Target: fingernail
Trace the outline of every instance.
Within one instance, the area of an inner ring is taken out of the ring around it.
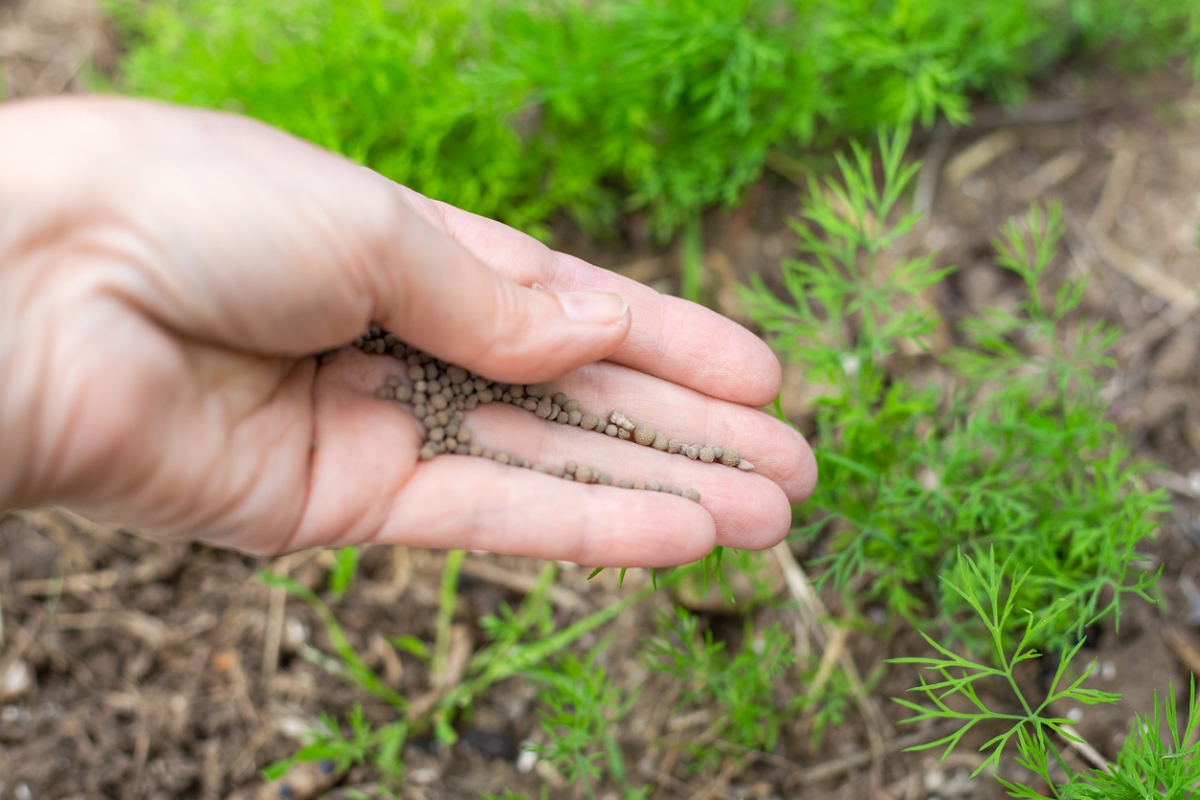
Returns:
[[[628,307],[624,298],[616,294],[604,292],[566,292],[557,294],[563,307],[565,315],[571,320],[595,324],[613,324],[618,322],[627,314]]]

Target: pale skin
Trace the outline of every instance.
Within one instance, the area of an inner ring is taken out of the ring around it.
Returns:
[[[792,505],[807,498],[817,478],[813,456],[799,433],[756,408],[773,401],[781,381],[778,360],[754,334],[700,306],[673,298],[548,247],[506,226],[428,199],[361,167],[258,123],[237,117],[121,99],[71,98],[0,105],[0,509],[54,503],[165,537],[194,539],[258,555],[371,542],[516,554],[603,566],[666,566],[700,559],[714,544],[764,549],[787,535]],[[544,382],[600,414],[615,409],[684,441],[735,445],[757,468],[749,473],[686,459],[551,422],[497,403],[468,415],[475,442],[549,466],[576,460],[622,477],[697,488],[701,504],[667,494],[574,483],[476,458],[449,455],[419,462],[420,426],[404,406],[374,397],[388,376],[403,374],[402,362],[346,347],[372,320],[425,351],[501,382]],[[320,368],[311,354],[336,348],[336,358]]]

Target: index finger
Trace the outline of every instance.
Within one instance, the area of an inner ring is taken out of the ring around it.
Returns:
[[[749,406],[766,406],[779,394],[782,378],[780,362],[760,338],[736,323],[696,303],[661,294],[640,283],[567,254],[554,251],[529,236],[503,224],[427,198],[410,190],[405,190],[416,210],[504,277],[522,285],[540,284],[554,291],[592,290],[616,293],[625,298],[632,310],[632,327],[623,344],[605,359],[721,399]]]

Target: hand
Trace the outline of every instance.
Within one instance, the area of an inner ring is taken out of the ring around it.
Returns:
[[[8,104],[0,116],[0,507],[53,502],[165,536],[194,538],[255,554],[369,542],[486,550],[610,566],[661,566],[696,560],[716,543],[761,549],[778,541],[790,527],[790,504],[804,500],[816,481],[813,456],[797,432],[752,407],[770,403],[780,386],[779,364],[758,337],[702,307],[672,298],[548,248],[511,228],[429,200],[338,157],[248,119],[121,99],[78,98]],[[510,405],[484,405],[467,417],[478,443],[548,465],[575,460],[621,477],[664,480],[702,492],[700,505],[673,495],[575,483],[465,455],[418,461],[421,427],[404,406],[374,397],[388,376],[403,374],[401,362],[345,347],[320,369],[311,354],[346,345],[372,321],[447,361],[504,382],[544,382],[600,414],[616,408],[683,441],[735,445],[757,468],[750,473],[698,462],[542,420]]]

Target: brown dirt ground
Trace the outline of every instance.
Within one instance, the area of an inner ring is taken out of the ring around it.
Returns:
[[[342,714],[359,702],[376,721],[392,719],[389,709],[313,664],[313,649],[330,650],[315,614],[253,579],[257,569],[285,571],[303,585],[322,590],[333,558],[328,552],[304,552],[274,561],[248,558],[195,545],[160,543],[53,508],[10,514],[0,524],[0,798],[286,797],[278,786],[263,787],[257,771],[295,750],[297,732],[323,712]],[[1115,320],[1129,332],[1106,394],[1142,454],[1160,460],[1176,504],[1144,551],[1163,571],[1164,605],[1131,603],[1118,633],[1105,629],[1097,638],[1098,687],[1125,694],[1116,707],[1084,709],[1077,729],[1108,758],[1114,757],[1134,713],[1149,711],[1152,693],[1200,668],[1200,522],[1200,405],[1196,405],[1200,328],[1190,290],[1200,279],[1200,94],[1172,75],[1120,78],[1093,69],[1064,74],[1036,90],[1037,101],[1009,115],[982,108],[973,127],[925,135],[912,149],[930,165],[931,214],[901,247],[934,249],[959,271],[932,299],[949,324],[981,307],[1012,301],[1014,288],[993,264],[989,241],[1003,220],[1032,201],[1060,197],[1072,228],[1058,269],[1090,275],[1086,314]],[[637,643],[670,599],[660,593],[579,644],[592,650],[621,687],[641,697],[617,730],[635,783],[657,786],[652,797],[792,797],[989,798],[1003,795],[990,778],[967,778],[980,758],[965,750],[940,765],[931,754],[897,754],[899,710],[885,699],[914,684],[913,673],[893,668],[874,692],[875,723],[854,711],[814,749],[803,722],[787,723],[777,751],[690,772],[681,744],[702,735],[710,718],[672,710],[675,688],[637,660]],[[537,730],[533,688],[511,679],[482,695],[451,749],[420,740],[407,745],[405,798],[457,798],[504,791],[571,797],[553,773],[517,770],[516,747]],[[398,692],[416,697],[430,688],[423,663],[390,647],[385,638],[405,634],[432,641],[443,555],[435,552],[377,547],[366,550],[355,585],[335,610],[351,642]],[[0,60],[8,98],[79,90],[81,69],[109,64],[116,49],[92,0],[0,0]],[[732,209],[706,218],[707,300],[723,313],[740,318],[732,286],[752,271],[771,276],[794,240],[785,222],[799,205],[793,165],[779,164]],[[528,560],[469,555],[455,618],[475,647],[482,641],[478,618],[521,600],[522,586],[541,566]],[[670,293],[678,290],[678,253],[652,247],[635,217],[621,243],[595,244],[563,225],[558,245]],[[587,582],[585,569],[564,565],[556,583],[569,593],[556,604],[555,623],[561,626],[644,585],[647,575],[632,570],[622,590],[611,571]],[[290,775],[292,797],[349,797],[351,786],[371,792],[371,774],[355,769],[327,779],[314,773]],[[869,675],[889,656],[918,650],[910,634],[888,638],[855,632],[847,644],[861,674]],[[802,423],[807,400],[796,368],[788,368],[784,404]],[[757,625],[777,620],[792,630],[796,615],[785,602],[749,611]],[[716,612],[704,617],[720,638],[738,644],[742,620]],[[880,774],[870,768],[872,734],[887,748]],[[774,559],[762,558],[767,577],[779,583]],[[780,701],[800,689],[789,680]]]

